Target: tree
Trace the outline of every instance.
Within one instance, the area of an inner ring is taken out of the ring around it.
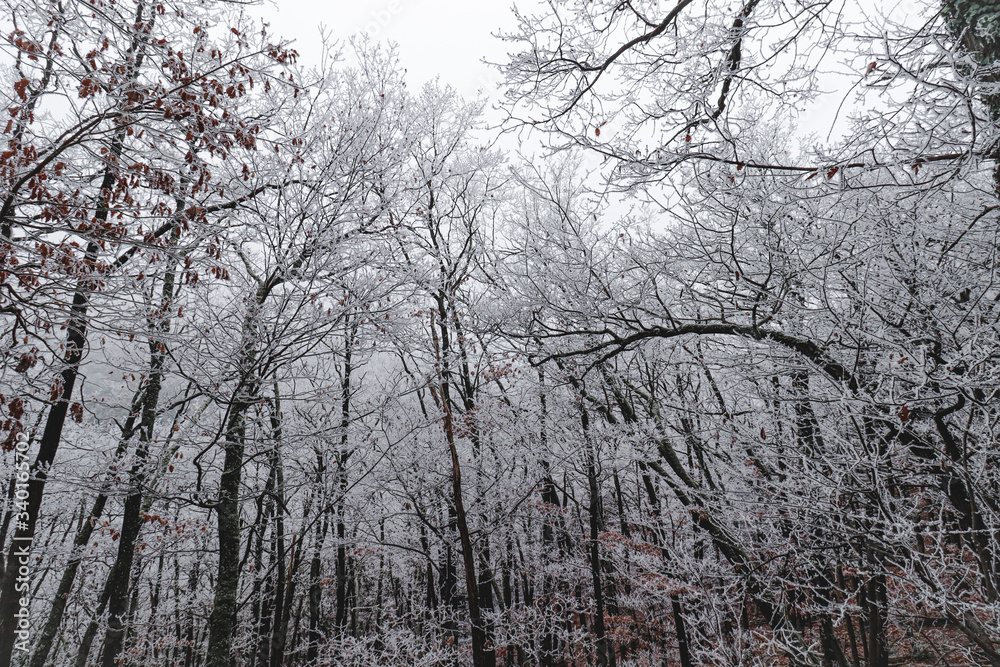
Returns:
[[[991,9],[950,6],[924,24],[901,24],[882,18],[867,23],[825,4],[794,15],[776,3],[749,2],[739,9],[680,2],[669,11],[638,5],[552,6],[548,15],[524,20],[519,38],[531,46],[509,65],[511,114],[551,133],[559,147],[583,146],[611,160],[606,179],[613,186],[642,194],[673,226],[656,232],[632,220],[612,228],[614,241],[582,241],[575,229],[550,230],[542,260],[580,278],[526,283],[524,335],[541,341],[539,360],[581,359],[592,373],[612,362],[626,366],[611,378],[629,391],[611,392],[604,409],[648,416],[662,433],[672,422],[655,386],[635,377],[634,364],[650,355],[689,358],[706,369],[683,382],[720,408],[707,431],[732,434],[732,444],[708,446],[685,416],[674,428],[698,457],[700,482],[664,436],[657,437],[666,482],[738,573],[780,542],[791,556],[811,548],[837,557],[808,557],[799,582],[794,568],[779,577],[820,604],[807,615],[821,619],[821,650],[813,654],[799,604],[775,603],[771,581],[748,579],[746,587],[787,657],[804,664],[847,660],[830,607],[856,599],[865,626],[846,624],[856,662],[859,633],[868,664],[887,664],[893,651],[888,628],[904,621],[892,617],[888,578],[901,567],[942,571],[958,564],[946,549],[925,560],[927,532],[969,534],[966,556],[979,562],[975,610],[961,611],[959,602],[930,603],[946,589],[936,575],[907,577],[904,585],[953,632],[965,634],[973,660],[996,661],[995,638],[981,622],[995,589],[992,549],[979,541],[995,531],[973,498],[993,495],[992,482],[978,491],[947,471],[977,469],[975,448],[959,453],[948,418],[979,396],[962,431],[968,442],[978,441],[974,424],[990,398],[965,356],[973,348],[991,358],[993,309],[990,227],[978,226],[995,211],[991,50]],[[882,100],[860,108],[845,138],[794,159],[770,128],[790,122],[789,107],[816,91],[817,58],[837,51],[852,55],[859,89]],[[743,497],[748,479],[722,474],[743,456],[771,486],[751,492],[761,507],[783,507],[780,531],[737,551],[732,518],[742,513],[728,498]],[[798,540],[819,517],[794,516],[818,488],[829,488],[835,522],[825,533],[843,537],[847,552]],[[900,498],[945,509],[948,519],[930,530],[927,514],[906,512]],[[727,347],[770,368],[763,375],[739,370]],[[968,282],[951,272],[975,265],[986,273]],[[771,424],[746,418],[769,404],[775,407]],[[847,566],[860,575],[853,583],[835,574]],[[785,451],[804,457],[792,475]]]
[[[215,508],[218,516],[219,568],[210,626],[208,664],[227,667],[231,659],[239,588],[239,561],[224,554],[239,553],[241,545],[241,476],[245,465],[250,411],[262,398],[267,381],[280,385],[290,360],[312,354],[324,337],[344,326],[359,308],[370,316],[372,304],[381,300],[378,283],[361,269],[371,260],[374,247],[363,239],[387,223],[383,219],[390,192],[382,184],[393,176],[398,154],[396,120],[402,109],[387,58],[374,57],[366,63],[370,69],[332,77],[310,102],[316,115],[313,126],[288,131],[288,174],[279,181],[286,184],[273,198],[256,200],[252,225],[235,244],[234,254],[245,267],[246,296],[238,309],[241,332],[231,368],[221,374],[232,378],[231,395],[218,398],[225,407],[224,459]],[[271,651],[271,664],[281,664],[284,639]],[[343,95],[334,100],[327,96],[332,89]]]
[[[549,144],[526,157],[497,150],[506,139],[484,123],[485,100],[469,103],[437,81],[411,94],[394,52],[361,39],[310,71],[228,4],[83,3],[9,4],[7,148],[0,157],[0,442],[6,587],[30,597],[31,658],[5,633],[7,662],[25,667],[116,665],[381,666],[773,665],[863,667],[999,663],[1000,475],[996,451],[1000,302],[997,275],[997,15],[992,5],[949,1],[908,16],[855,3],[709,2],[554,3],[523,19],[508,77],[507,124]],[[802,128],[829,107],[830,136],[817,142]],[[6,626],[22,601],[2,590]],[[17,546],[31,540],[27,582]]]
[[[412,126],[415,137],[411,147],[412,185],[405,200],[406,210],[399,214],[399,230],[407,233],[397,237],[407,273],[413,274],[418,289],[429,302],[425,307],[431,316],[424,334],[430,338],[431,346],[423,345],[424,359],[414,358],[413,349],[407,354],[414,365],[427,364],[425,391],[431,396],[433,409],[439,413],[451,463],[448,514],[459,537],[472,642],[473,663],[478,667],[491,667],[496,664],[492,619],[494,597],[489,535],[482,536],[474,546],[472,535],[473,521],[466,510],[470,487],[477,497],[483,488],[478,471],[471,485],[462,472],[461,440],[467,439],[477,465],[483,458],[484,438],[479,421],[481,380],[477,376],[488,363],[486,343],[468,328],[466,313],[489,287],[480,282],[489,278],[481,272],[493,220],[505,180],[498,154],[474,142],[479,106],[463,102],[452,90],[430,83],[416,101],[425,110]]]
[[[20,78],[11,84],[16,94],[7,130],[8,150],[4,152],[4,189],[0,228],[3,238],[4,311],[13,320],[9,332],[16,342],[18,328],[23,330],[25,351],[8,350],[7,360],[16,359],[18,373],[45,361],[37,373],[50,391],[34,399],[47,414],[28,488],[29,495],[13,539],[25,543],[33,538],[48,470],[55,458],[93,323],[92,299],[109,281],[120,279],[122,270],[143,247],[156,248],[173,230],[201,219],[208,211],[235,206],[235,200],[210,182],[209,159],[223,158],[235,150],[252,148],[260,125],[244,121],[236,106],[252,79],[252,69],[265,62],[275,64],[290,57],[285,51],[268,43],[227,58],[228,45],[212,49],[206,17],[139,1],[130,6],[55,5],[40,13],[25,12],[18,4],[7,8],[16,27],[9,39]],[[12,542],[0,596],[0,656],[9,660],[13,642],[16,567]],[[8,421],[8,448],[23,427],[24,399],[19,397]],[[78,95],[65,114],[46,106],[66,89]],[[66,327],[65,341],[58,346],[50,335],[56,327]],[[236,26],[223,42],[247,39]],[[28,344],[30,338],[49,346],[46,355]],[[174,33],[184,36],[186,43],[160,36]],[[182,209],[179,205],[191,200],[199,203]]]

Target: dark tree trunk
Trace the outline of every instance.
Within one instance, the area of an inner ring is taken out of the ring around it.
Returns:
[[[232,406],[226,435],[225,456],[220,484],[217,513],[219,557],[214,604],[209,620],[209,646],[207,658],[209,667],[230,667],[234,632],[239,578],[239,567],[240,535],[241,530],[239,494],[245,447],[245,415],[250,406],[245,399],[236,401]]]
[[[596,467],[596,455],[590,440],[589,427],[589,417],[585,408],[581,405],[581,417],[584,433],[589,499],[588,513],[590,534],[589,547],[590,564],[595,604],[595,610],[593,620],[593,632],[595,637],[597,653],[596,658],[598,667],[615,667],[614,651],[606,634],[605,621],[605,598],[602,581],[602,568],[600,556],[599,539],[603,522],[601,507],[601,499]]]
[[[237,363],[238,379],[230,406],[225,435],[225,453],[216,509],[218,532],[219,557],[213,609],[208,621],[209,641],[206,667],[230,667],[233,658],[232,648],[236,626],[237,602],[239,583],[241,528],[239,495],[246,448],[247,414],[259,398],[261,381],[265,374],[258,361],[259,333],[257,329],[261,308],[275,286],[283,282],[280,273],[259,284],[244,318]]]
[[[252,594],[252,614],[256,631],[256,646],[251,658],[250,667],[266,666],[268,641],[273,610],[273,574],[269,569],[265,571],[263,565],[264,545],[271,519],[275,513],[275,487],[277,483],[278,465],[277,451],[272,450],[270,457],[270,468],[263,492],[258,500],[258,519],[254,526],[256,537],[253,566],[255,572],[259,573],[254,583]],[[270,563],[274,564],[273,549]]]
[[[276,610],[270,650],[270,667],[281,667],[284,660],[285,652],[288,641],[288,630],[292,615],[291,610],[295,594],[295,574],[299,560],[297,552],[295,535],[293,534],[289,550],[287,572],[283,585],[279,585],[276,594],[276,598],[284,594],[279,606]]]
[[[44,667],[52,647],[53,641],[58,632],[83,556],[84,551],[92,535],[97,522],[102,516],[109,497],[108,492],[111,482],[107,482],[95,499],[89,514],[86,514],[77,531],[70,556],[62,576],[45,624],[39,637],[29,667]],[[127,442],[134,433],[135,410],[126,421],[114,460],[119,460],[126,450]]]
[[[17,633],[18,613],[22,593],[18,579],[20,566],[30,563],[30,545],[33,539],[48,473],[55,458],[81,364],[87,345],[88,312],[91,295],[95,289],[93,278],[86,276],[78,278],[69,315],[62,370],[53,387],[54,401],[49,410],[36,458],[30,470],[27,501],[23,511],[25,518],[18,521],[0,582],[0,665],[10,663]],[[118,165],[124,146],[125,130],[119,126],[115,131],[108,150],[108,161],[104,168],[94,219],[98,228],[109,219],[112,191],[117,179]],[[133,78],[141,68],[144,57],[143,38],[137,34],[130,45],[129,54],[135,58],[127,64]],[[87,273],[94,270],[101,247],[98,241],[92,240],[87,243],[82,265]],[[141,1],[137,5],[135,25],[143,23],[145,3]],[[4,229],[5,235],[9,237],[9,230]]]
[[[108,628],[105,635],[101,667],[115,667],[122,649],[125,634],[124,617],[127,610],[133,558],[143,521],[144,489],[148,475],[148,455],[153,436],[163,378],[167,350],[164,335],[170,330],[170,319],[167,315],[173,301],[176,263],[171,261],[164,275],[159,306],[157,314],[150,317],[150,369],[143,400],[139,434],[139,444],[135,453],[135,462],[129,476],[130,484],[125,503],[117,557],[109,576]]]
[[[495,667],[496,663],[494,648],[483,621],[479,604],[478,586],[474,553],[463,501],[460,462],[454,435],[454,428],[451,411],[445,391],[446,387],[442,384],[442,398],[441,402],[444,412],[444,428],[451,455],[452,469],[452,493],[462,552],[472,635],[473,663],[475,667]]]
[[[30,477],[27,485],[28,497],[23,510],[24,519],[18,521],[7,556],[0,591],[0,664],[9,664],[17,637],[19,601],[26,590],[27,578],[19,579],[19,568],[31,563],[30,551],[49,469],[55,459],[86,344],[87,314],[92,289],[89,278],[78,282],[71,309],[65,346],[64,369],[55,382],[53,392],[57,397],[49,410],[36,458],[30,469]],[[87,245],[84,264],[94,266],[100,246],[94,241]],[[102,191],[109,192],[115,178],[110,167],[105,173]]]
[[[344,635],[348,622],[348,572],[347,539],[345,515],[345,499],[348,483],[346,465],[351,453],[349,435],[352,385],[351,387],[353,341],[357,332],[357,320],[350,320],[345,333],[345,352],[341,390],[341,437],[340,448],[337,459],[337,519],[336,527],[337,543],[336,566],[336,600],[335,623],[339,634]]]
[[[889,654],[886,633],[886,587],[885,574],[880,571],[870,576],[867,584],[868,622],[868,637],[869,641],[868,654],[868,667],[889,667]],[[874,558],[869,547],[869,562],[874,563]]]
[[[683,611],[680,599],[677,594],[672,594],[671,599],[672,613],[674,619],[680,657],[682,667],[693,667],[693,662],[691,656],[689,645],[689,641],[683,616]]]

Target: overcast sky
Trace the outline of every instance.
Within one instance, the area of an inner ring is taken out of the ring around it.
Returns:
[[[470,98],[483,88],[492,94],[498,80],[497,73],[480,62],[484,57],[493,62],[504,61],[506,45],[491,35],[500,31],[511,32],[515,24],[510,8],[513,0],[367,0],[338,1],[334,0],[278,0],[259,9],[270,22],[273,33],[294,40],[305,64],[317,63],[321,52],[320,27],[334,39],[345,40],[353,34],[365,33],[375,39],[393,41],[399,44],[401,64],[409,71],[408,82],[415,89],[436,75]],[[521,0],[521,6],[531,5],[534,0]]]
[[[398,43],[401,65],[408,70],[407,81],[413,91],[436,75],[470,99],[482,91],[496,101],[500,75],[482,61],[505,62],[507,50],[514,46],[493,36],[498,33],[509,33],[516,29],[511,7],[515,0],[263,0],[265,4],[253,10],[271,23],[271,33],[294,41],[304,66],[318,65],[322,51],[321,29],[333,40],[344,42],[353,35],[365,34],[374,39]],[[830,93],[800,112],[797,133],[808,145],[814,140],[823,143],[836,117],[842,127],[853,104],[840,105],[844,95],[856,77],[852,74],[847,81],[828,74],[825,87]],[[522,11],[527,13],[543,4],[542,0],[516,0]],[[913,0],[899,0],[896,10],[904,18],[912,8]]]

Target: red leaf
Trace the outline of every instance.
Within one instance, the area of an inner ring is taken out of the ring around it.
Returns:
[[[81,82],[79,90],[79,97],[84,98],[95,95],[99,88],[99,86],[95,83],[93,79],[88,78],[84,78]]]
[[[30,82],[27,78],[23,78],[13,84],[15,90],[23,102],[28,99],[27,92],[27,88]]]
[[[20,373],[24,373],[31,368],[36,365],[38,357],[37,353],[38,349],[33,349],[30,351],[22,354],[16,367],[15,368],[15,372]]]
[[[63,383],[61,378],[56,378],[53,382],[50,394],[50,400],[54,402],[58,400],[62,397],[63,393]]]

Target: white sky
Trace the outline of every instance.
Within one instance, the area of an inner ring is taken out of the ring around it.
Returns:
[[[332,39],[344,41],[353,34],[367,34],[375,40],[396,42],[399,46],[400,62],[408,71],[407,83],[415,90],[436,75],[467,97],[474,97],[481,89],[492,97],[499,81],[497,72],[481,62],[485,58],[492,62],[504,62],[508,45],[491,35],[497,32],[511,32],[516,25],[510,8],[514,0],[275,0],[257,10],[270,21],[272,34],[295,40],[295,47],[301,54],[300,65],[318,64],[321,53],[321,27]],[[521,6],[533,4],[535,0],[520,0]]]
[[[294,40],[294,47],[301,53],[300,64],[306,66],[318,65],[322,54],[321,29],[331,40],[343,43],[352,35],[365,34],[375,40],[395,42],[398,46],[400,63],[407,71],[407,82],[414,92],[435,75],[469,99],[482,92],[496,102],[500,80],[499,72],[482,61],[505,62],[508,48],[522,46],[508,44],[493,35],[514,32],[516,22],[510,8],[516,1],[521,10],[529,13],[542,4],[541,0],[264,0],[265,4],[254,7],[252,11],[269,22],[272,35]],[[844,94],[857,73],[849,73],[851,81],[846,84],[832,75],[828,77],[831,93],[802,111],[796,134],[801,140],[814,131],[816,140],[823,144],[836,116],[838,122],[833,138],[847,126],[845,122],[852,105],[847,104],[837,112]],[[895,11],[904,17],[911,13],[918,15],[914,0],[889,0],[882,9],[889,11],[895,3]]]

